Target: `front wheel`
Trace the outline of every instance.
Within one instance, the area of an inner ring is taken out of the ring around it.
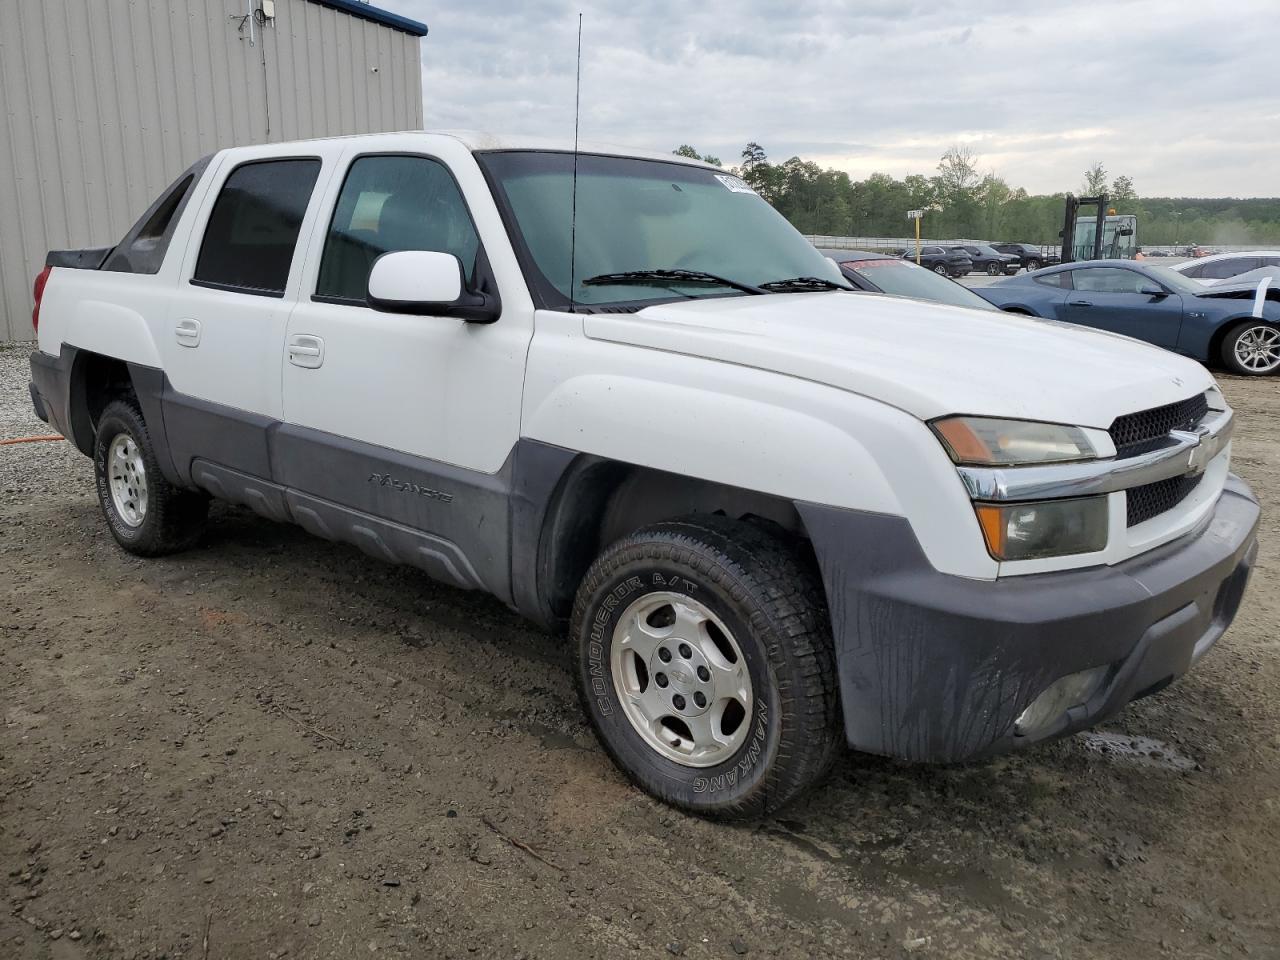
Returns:
[[[100,505],[109,528],[117,542],[128,552],[142,556],[157,556],[178,551],[193,546],[203,531],[208,511],[208,499],[202,495],[178,488],[169,483],[161,473],[146,423],[135,401],[130,397],[109,402],[98,420],[94,449],[95,482]]]
[[[988,264],[986,272],[990,276],[999,276],[1003,274],[1004,270],[1003,265],[997,262],[993,262]]]
[[[1029,272],[1037,270],[1041,267],[1041,261],[1034,259],[1028,259],[1025,264],[1025,269]]]
[[[1276,373],[1280,368],[1280,326],[1263,322],[1246,322],[1232,329],[1223,340],[1222,359],[1230,370],[1238,374],[1255,376]]]
[[[833,652],[823,594],[812,556],[753,524],[704,515],[660,524],[635,532],[607,549],[593,564],[578,591],[570,630],[577,644],[580,694],[600,741],[616,763],[637,785],[661,800],[694,813],[725,818],[750,818],[774,813],[814,784],[826,772],[838,746],[841,727]]]

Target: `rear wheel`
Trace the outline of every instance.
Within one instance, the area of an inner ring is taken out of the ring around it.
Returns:
[[[945,264],[937,264],[933,269],[934,272],[940,275],[947,276],[950,272]]]
[[[1042,265],[1039,260],[1033,258],[1027,260],[1025,263],[1025,267],[1028,272],[1038,270]]]
[[[108,403],[99,419],[95,441],[95,481],[100,504],[111,533],[125,550],[141,556],[157,556],[185,549],[193,545],[204,530],[209,501],[204,496],[175,487],[166,480],[160,471],[146,423],[134,399],[128,396]]]
[[[1266,375],[1280,371],[1280,326],[1261,322],[1246,322],[1232,329],[1223,340],[1222,358],[1226,366],[1235,373],[1246,375]]]
[[[580,690],[585,708],[606,751],[636,784],[657,798],[694,813],[725,818],[755,817],[776,812],[823,776],[838,747],[841,726],[831,640],[822,591],[813,560],[791,544],[751,524],[702,515],[645,528],[609,547],[592,566],[578,591],[571,628],[578,647]]]

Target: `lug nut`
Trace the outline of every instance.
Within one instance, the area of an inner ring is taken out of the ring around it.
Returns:
[[[697,707],[701,708],[705,707],[707,702],[704,694],[699,691],[694,694],[694,701]]]
[[[660,660],[665,663],[671,661],[672,657],[670,652],[667,648],[663,647],[659,649],[658,654]]]
[[[665,673],[660,672],[655,675],[655,682],[659,688],[666,688],[669,682]]]
[[[708,682],[710,679],[710,673],[706,666],[700,665],[697,669],[697,675],[702,682]]]
[[[681,643],[678,648],[680,656],[684,659],[689,659],[692,655],[692,651],[689,645],[684,643]]]
[[[673,706],[678,710],[684,710],[686,706],[686,701],[682,695],[676,694],[672,699]]]

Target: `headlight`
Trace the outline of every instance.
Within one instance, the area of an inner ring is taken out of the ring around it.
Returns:
[[[1076,461],[1096,458],[1098,454],[1081,428],[1071,426],[1027,421],[977,417],[959,416],[935,421],[930,425],[947,450],[953,461],[958,464],[988,466],[1008,466]]]
[[[990,554],[998,561],[1011,561],[1096,552],[1106,548],[1108,533],[1108,510],[1106,495],[1071,499],[1003,504],[976,503],[975,509]]]

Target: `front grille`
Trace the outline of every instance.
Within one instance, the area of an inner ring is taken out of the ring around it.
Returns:
[[[1202,479],[1202,474],[1178,476],[1131,488],[1127,492],[1127,526],[1132,527],[1175,508],[1193,492]]]
[[[1119,458],[1131,457],[1159,448],[1173,429],[1190,430],[1199,424],[1209,410],[1205,394],[1199,394],[1183,401],[1117,417],[1108,431],[1114,443]]]

